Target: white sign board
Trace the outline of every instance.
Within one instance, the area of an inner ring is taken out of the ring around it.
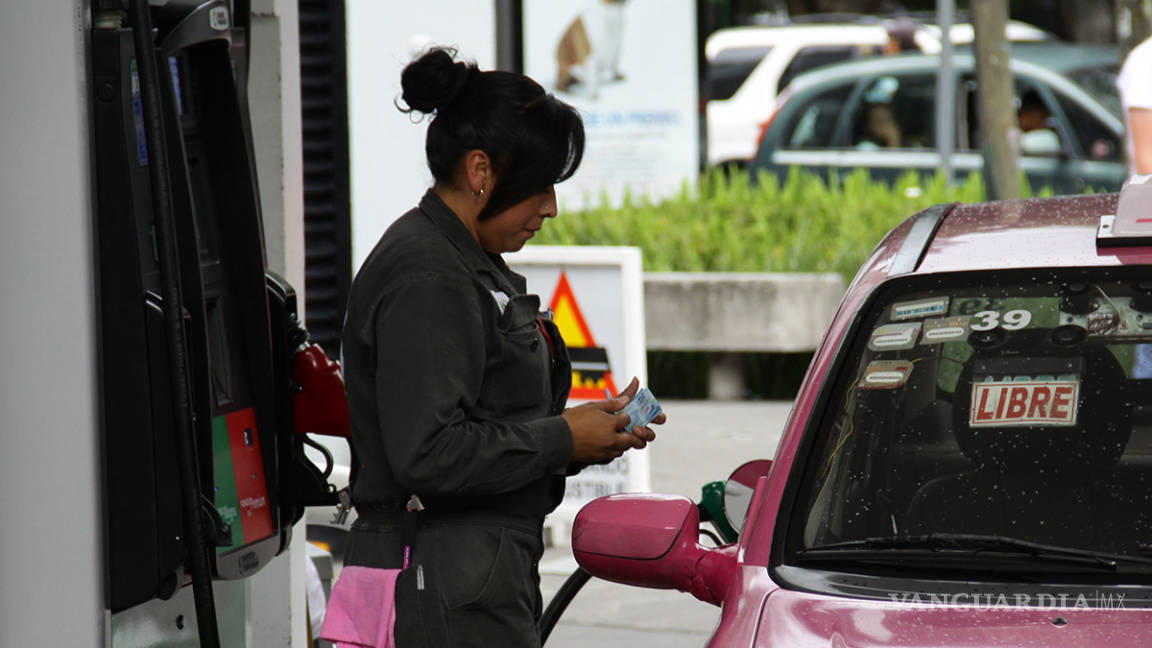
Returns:
[[[586,127],[586,149],[581,167],[572,179],[557,186],[560,201],[568,210],[598,205],[603,191],[617,205],[626,191],[659,199],[677,194],[685,181],[695,179],[699,165],[696,4],[693,0],[585,0],[581,2],[556,2],[552,0],[523,0],[524,72],[560,99],[580,109]]]
[[[639,248],[616,247],[529,246],[516,253],[503,255],[511,269],[526,277],[528,292],[540,295],[542,305],[552,309],[554,320],[563,335],[573,361],[573,389],[569,405],[605,398],[605,389],[615,394],[626,387],[634,375],[644,387],[647,383],[641,252]],[[548,522],[553,529],[553,543],[568,543],[568,528],[580,507],[597,497],[620,492],[644,492],[650,490],[649,452],[633,450],[607,465],[587,467],[579,474],[568,479],[564,501]]]

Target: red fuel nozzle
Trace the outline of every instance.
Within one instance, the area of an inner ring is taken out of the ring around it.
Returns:
[[[317,344],[309,344],[293,358],[294,377],[302,389],[293,398],[294,429],[297,434],[312,433],[346,438],[350,436],[349,409],[340,364],[330,359]]]

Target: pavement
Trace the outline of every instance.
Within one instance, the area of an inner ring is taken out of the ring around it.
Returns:
[[[668,416],[667,424],[656,428],[657,438],[645,451],[650,453],[652,492],[684,495],[698,502],[701,487],[708,482],[726,479],[734,469],[746,461],[773,457],[791,406],[790,402],[752,401],[663,401],[661,405]],[[545,648],[575,648],[579,647],[616,648],[647,646],[666,648],[703,647],[719,619],[720,609],[679,591],[638,588],[592,579],[572,601],[550,636]],[[568,546],[548,548],[540,565],[542,590],[546,606],[577,565]]]

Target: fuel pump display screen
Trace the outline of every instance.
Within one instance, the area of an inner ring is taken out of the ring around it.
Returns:
[[[223,520],[231,527],[231,545],[218,547],[217,552],[222,554],[273,535],[274,531],[254,409],[247,408],[213,418],[214,492],[214,503]]]

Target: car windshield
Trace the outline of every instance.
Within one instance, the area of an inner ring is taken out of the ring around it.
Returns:
[[[993,548],[1039,545],[1137,557],[1152,554],[1152,280],[1111,271],[973,274],[951,277],[902,281],[881,293],[862,321],[817,428],[791,519],[788,545],[793,556],[838,546],[897,552],[912,545],[887,538],[935,540],[916,547],[956,546],[957,534],[980,541],[971,545],[983,556]]]

